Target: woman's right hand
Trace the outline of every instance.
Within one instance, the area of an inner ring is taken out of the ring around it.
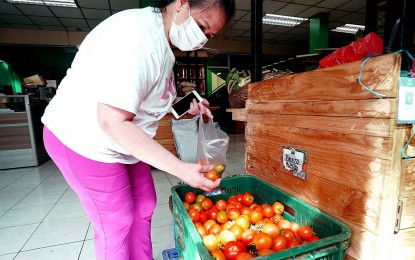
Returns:
[[[217,179],[216,181],[212,181],[204,176],[206,172],[207,172],[213,168],[213,165],[204,165],[193,163],[187,163],[181,161],[173,174],[192,187],[201,189],[205,191],[209,192],[217,188],[220,184],[221,178]]]

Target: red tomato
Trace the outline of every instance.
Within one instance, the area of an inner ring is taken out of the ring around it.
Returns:
[[[238,241],[241,240],[242,236],[243,231],[244,232],[243,228],[236,224],[232,225],[229,229],[230,231],[234,233]]]
[[[220,225],[218,224],[214,224],[209,228],[208,233],[210,234],[219,235],[222,230]]]
[[[213,203],[211,199],[209,198],[205,198],[201,201],[201,205],[202,209],[206,211],[210,209],[213,205]]]
[[[304,225],[306,226],[301,226],[299,229],[298,234],[302,239],[306,240],[310,239],[313,235],[313,233],[311,227]]]
[[[215,169],[213,169],[209,170],[209,171],[205,173],[205,177],[211,180],[212,181],[214,181],[218,179],[219,177],[219,175]]]
[[[243,194],[237,194],[235,197],[236,201],[241,202],[242,202],[242,200]]]
[[[196,199],[196,196],[194,192],[187,192],[185,195],[185,202],[190,203],[188,204],[192,204],[195,203]]]
[[[202,225],[203,224],[208,220],[208,215],[206,211],[202,211],[201,213],[200,211],[200,216],[199,221]]]
[[[267,223],[265,223],[262,229],[262,233],[263,232],[269,235],[273,238],[274,238],[280,234],[280,230],[277,225],[271,222]]]
[[[288,242],[287,248],[290,248],[301,245],[302,244],[298,241],[296,240],[292,240]]]
[[[226,211],[227,211],[232,208],[237,208],[237,206],[236,205],[232,203],[228,203],[226,206]]]
[[[223,251],[227,260],[235,260],[237,255],[242,252],[246,252],[246,248],[241,242],[231,241],[227,243],[224,248]]]
[[[271,219],[274,223],[278,225],[278,222],[283,219],[284,219],[281,215],[275,214]]]
[[[320,239],[318,236],[314,235],[312,236],[306,241],[311,242],[312,242],[316,241]]]
[[[282,229],[281,231],[281,235],[288,241],[290,241],[295,240],[296,236],[294,232],[290,229]]]
[[[259,221],[263,219],[263,213],[260,211],[255,210],[251,211],[249,218],[251,223],[254,224],[255,224]]]
[[[275,214],[277,214],[282,215],[284,212],[284,206],[283,204],[279,202],[275,202],[272,206],[274,210]]]
[[[199,234],[202,238],[208,234],[205,228],[201,225],[199,226],[196,227],[196,228]]]
[[[240,209],[240,211],[241,215],[245,215],[249,217],[250,214],[252,210],[248,207],[244,207]]]
[[[276,252],[283,250],[287,248],[287,242],[285,238],[281,235],[278,235],[277,237],[273,239],[272,244],[272,245],[271,249]]]
[[[193,208],[189,209],[188,213],[193,223],[194,223],[198,222],[200,217],[200,213],[197,209]]]
[[[237,201],[235,197],[233,196],[231,197],[227,200],[228,205],[229,203],[233,203]]]
[[[267,205],[267,204],[263,206],[262,209],[264,217],[269,218],[273,217],[274,215],[275,214],[273,209],[271,205]]]
[[[261,256],[268,255],[274,253],[274,251],[270,249],[262,249],[264,250],[260,250],[258,255]]]
[[[227,202],[224,200],[220,200],[216,201],[215,205],[218,210],[225,210],[226,208]]]
[[[212,253],[211,251],[212,260],[226,260],[226,258],[223,252],[218,249],[216,251],[215,249]]]
[[[303,239],[299,237],[299,236],[296,232],[295,235],[295,240],[299,242],[301,244],[303,240]]]
[[[215,224],[217,223],[215,222],[217,221],[213,220],[210,219],[206,221],[203,225],[207,232],[208,230],[209,232],[210,227]]]
[[[235,260],[245,260],[254,258],[255,256],[247,252],[243,252],[239,253],[236,257]]]
[[[272,242],[273,240],[268,234],[260,232],[261,233],[257,233],[257,234],[254,238],[253,242],[255,243],[256,250],[261,251],[259,250],[266,249],[270,249],[272,246]]]
[[[190,204],[186,202],[183,202],[183,205],[185,208],[187,212],[190,208]]]
[[[240,216],[240,213],[238,209],[236,208],[230,208],[227,212],[227,216],[229,220],[234,220]]]
[[[246,206],[250,206],[254,203],[254,199],[252,195],[250,194],[252,193],[246,192],[243,195],[241,203]]]
[[[257,204],[250,209],[255,210],[262,212],[263,210],[262,206]]]
[[[210,219],[215,220],[216,222],[217,217],[217,213],[220,211],[214,206],[213,206],[208,210],[207,214],[208,213],[209,220]]]
[[[251,229],[248,229],[244,230],[241,236],[241,242],[246,246],[248,246],[253,240],[257,233],[255,230]]]
[[[239,209],[241,209],[243,206],[241,202],[237,201],[233,202],[233,204]]]

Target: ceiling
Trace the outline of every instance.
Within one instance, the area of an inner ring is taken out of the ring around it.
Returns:
[[[76,31],[89,32],[104,19],[115,13],[126,9],[139,7],[139,0],[77,0],[78,8],[51,7],[23,4],[10,4],[4,0],[0,0],[0,28],[63,31]],[[263,0],[263,13],[267,13],[308,18],[321,12],[329,14],[329,29],[348,23],[364,25],[365,19],[365,0]],[[309,21],[295,27],[287,27],[267,25],[263,24],[263,42],[271,44],[294,45],[307,46],[309,37]],[[235,0],[237,10],[233,20],[220,36],[227,40],[238,41],[250,41],[251,31],[251,0]],[[350,39],[351,35],[347,35],[340,33],[330,32],[328,40]]]
[[[137,8],[141,5],[139,0],[76,0],[78,8],[51,7],[23,4],[10,4],[4,0],[0,0],[0,28],[15,29],[57,31],[78,32],[89,32],[103,20],[113,14],[129,8]],[[8,61],[21,77],[30,76],[37,73],[49,78],[59,79],[63,77],[77,51],[76,46],[44,46],[6,45],[2,44],[0,48],[0,59]],[[308,18],[321,12],[329,14],[329,29],[348,23],[364,25],[365,19],[365,0],[263,0],[263,13],[269,13]],[[309,30],[310,22],[305,22],[298,27],[288,27],[263,25],[263,43],[270,44],[269,46],[294,46],[298,54],[308,53]],[[231,45],[236,41],[244,43],[249,46],[251,35],[251,0],[235,0],[237,10],[232,22],[222,32],[218,37],[230,41]],[[329,47],[341,47],[354,40],[355,35],[329,32]],[[242,55],[238,62],[249,62],[246,58],[244,53],[232,52],[236,55]],[[274,57],[270,57],[273,61]]]

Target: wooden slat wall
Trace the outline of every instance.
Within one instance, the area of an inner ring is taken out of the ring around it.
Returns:
[[[246,105],[247,117],[246,136],[246,162],[247,172],[266,180],[348,224],[352,231],[351,243],[348,250],[351,257],[358,259],[375,259],[385,252],[392,252],[391,243],[387,244],[388,238],[392,240],[399,194],[401,161],[400,150],[403,146],[405,137],[405,126],[396,126],[396,99],[400,65],[400,55],[385,55],[368,60],[364,68],[362,81],[369,87],[387,96],[382,99],[363,89],[356,81],[360,68],[361,61],[329,68],[293,75],[277,79],[250,84],[248,98]],[[308,151],[308,155],[306,180],[299,179],[282,171],[281,148],[284,144]],[[404,209],[404,216],[413,215],[411,206]],[[401,224],[410,227],[413,219],[406,218]],[[412,197],[406,197],[406,204],[411,203]]]
[[[158,123],[158,129],[154,139],[164,147],[178,157],[173,137],[172,131],[172,127],[170,122],[170,118],[175,119],[173,115],[169,113],[163,117]],[[188,114],[187,114],[183,116],[179,119],[187,119],[192,118],[195,116]]]
[[[398,260],[405,259],[414,259],[415,253],[415,248],[414,244],[415,238],[415,228],[411,228],[409,229],[401,230],[399,233],[394,236],[393,243],[393,250],[392,254],[394,257],[389,259],[400,259]]]
[[[415,228],[415,158],[411,159],[407,159],[403,160],[402,167],[402,180],[400,188],[400,195],[399,200],[403,202],[402,209],[402,213],[401,218],[400,229]]]
[[[0,151],[7,150],[24,149],[28,149],[32,148],[31,145],[30,134],[28,125],[25,125],[21,126],[13,126],[1,127],[0,129],[1,133],[0,138]]]
[[[360,66],[361,62],[354,62],[338,66],[296,74],[284,77],[256,83],[250,85],[248,89],[248,100],[253,103],[280,101],[317,101],[322,100],[326,101],[335,100],[379,99],[368,91],[364,90],[356,80],[360,70]],[[397,97],[398,74],[399,76],[400,66],[393,66],[400,63],[401,59],[399,55],[384,55],[380,57],[375,57],[368,60],[364,68],[361,80],[365,85],[388,97]]]
[[[27,114],[26,112],[23,112],[19,113],[14,113],[4,114],[0,114],[0,125],[9,124],[27,124],[28,122]]]

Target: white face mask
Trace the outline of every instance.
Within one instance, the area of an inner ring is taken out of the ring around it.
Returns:
[[[200,49],[204,46],[208,39],[190,14],[190,7],[189,10],[189,17],[182,25],[176,25],[177,13],[176,11],[175,17],[170,29],[169,35],[171,43],[182,51],[191,51]]]

